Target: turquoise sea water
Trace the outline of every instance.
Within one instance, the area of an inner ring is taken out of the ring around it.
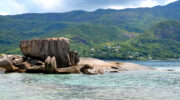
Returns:
[[[67,75],[54,75],[32,74],[0,74],[0,100],[180,100],[180,62],[176,61],[122,61],[125,62],[131,62],[156,68],[161,69],[172,69],[175,71],[133,71],[117,73],[112,73],[101,75],[79,75],[75,74]]]

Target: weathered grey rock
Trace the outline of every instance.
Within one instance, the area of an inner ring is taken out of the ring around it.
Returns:
[[[62,68],[58,68],[57,71],[58,74],[80,74],[81,73],[77,67],[79,66],[70,66],[72,67]]]
[[[93,67],[95,66],[90,66],[89,64],[85,64],[84,66],[80,68],[80,71],[84,74],[92,75],[99,74],[103,74],[103,70],[95,68]]]
[[[28,62],[31,66],[36,65],[44,65],[44,62],[41,61],[37,59],[29,59],[25,62]]]
[[[7,55],[9,59],[13,60],[12,61],[12,64],[19,67],[23,62],[24,60],[22,56],[18,55]]]
[[[80,67],[80,71],[83,73],[86,73],[88,69],[93,69],[94,67],[87,64],[85,64],[81,69]]]
[[[44,73],[45,72],[45,68],[44,63],[36,59],[31,59],[27,60],[26,62],[24,62],[18,67],[21,69],[17,72],[26,73]]]
[[[6,70],[6,72],[14,72],[18,70],[18,68],[14,66],[11,59],[8,59],[10,58],[6,55],[1,55],[0,58],[0,67]]]
[[[80,66],[80,71],[84,74],[88,74],[93,75],[97,74],[110,73],[117,73],[123,71],[128,71],[143,70],[155,70],[155,69],[140,65],[131,63],[127,63],[111,62],[106,62],[98,59],[92,58],[80,58],[80,61],[77,66]]]
[[[68,39],[64,38],[49,38],[45,39],[39,39],[29,40],[25,40],[20,42],[20,48],[23,54],[27,57],[36,58],[44,60],[49,56],[51,57],[55,56],[56,58],[58,68],[61,67],[65,67],[72,66],[77,64],[79,60],[79,57],[77,52],[70,51],[70,43]]]
[[[100,74],[104,74],[104,73],[103,69],[87,69],[82,73],[84,74],[93,75]]]
[[[45,71],[45,67],[41,65],[42,66],[33,65],[35,66],[32,66],[28,68],[27,68],[25,72],[28,73],[44,73]]]
[[[31,64],[27,62],[23,62],[20,66],[19,68],[22,69],[26,69],[31,68]]]
[[[50,74],[58,72],[57,71],[57,69],[56,58],[54,57],[51,58],[49,55],[45,61],[45,73]]]
[[[79,61],[79,57],[78,52],[74,51],[70,51],[69,56],[70,54],[70,59],[71,65],[76,65]]]

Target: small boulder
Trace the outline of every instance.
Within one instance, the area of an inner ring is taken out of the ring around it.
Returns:
[[[83,73],[87,72],[87,69],[93,69],[94,67],[87,64],[86,64],[79,70]]]
[[[23,62],[19,68],[20,68],[19,72],[33,73],[44,73],[45,71],[45,66],[43,65],[38,64],[34,63],[35,62],[37,61],[38,63],[38,60],[33,60],[33,61],[33,65],[32,62],[26,61],[28,62]],[[31,59],[31,61],[32,61],[32,60]],[[36,65],[35,66],[35,64],[36,64]]]
[[[103,69],[99,68],[96,68],[92,69],[88,69],[84,70],[83,74],[93,75],[100,74],[104,74],[104,73]]]
[[[13,60],[12,61],[12,64],[15,66],[19,67],[23,62],[24,60],[22,56],[18,55],[7,55],[9,59]]]
[[[27,69],[32,67],[31,64],[27,62],[23,62],[20,66],[19,68],[22,69]]]
[[[18,68],[14,66],[12,60],[10,59],[9,58],[7,55],[1,55],[0,58],[0,67],[5,69],[7,74],[9,72],[14,72],[18,70]]]
[[[77,66],[70,66],[72,67],[62,68],[58,68],[57,71],[58,74],[78,74],[82,73],[78,70]]]
[[[42,60],[34,59],[29,59],[25,62],[28,62],[31,66],[36,65],[44,65],[44,62],[40,61]]]
[[[50,74],[58,72],[57,71],[57,69],[56,58],[54,57],[51,58],[49,55],[45,61],[45,73]]]
[[[43,66],[39,66],[33,65],[35,66],[31,66],[31,67],[26,69],[26,73],[44,73],[45,71],[45,67]]]
[[[79,61],[79,57],[78,52],[74,51],[70,51],[69,54],[70,58],[71,66],[76,65]]]

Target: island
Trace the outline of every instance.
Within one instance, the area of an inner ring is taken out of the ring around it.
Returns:
[[[93,58],[79,57],[78,52],[76,51],[71,51],[70,48],[70,43],[69,39],[62,37],[58,38],[50,38],[40,39],[24,40],[20,42],[20,49],[23,55],[24,56],[18,55],[11,55],[1,54],[0,57],[0,73],[34,73],[55,74],[86,74],[91,75],[107,73],[116,73],[124,71],[146,70],[156,70],[153,68],[151,68],[144,66],[136,64],[130,63],[110,62],[97,59]]]

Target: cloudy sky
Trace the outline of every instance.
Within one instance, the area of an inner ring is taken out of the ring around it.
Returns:
[[[107,8],[118,9],[130,8],[145,7],[152,7],[158,5],[165,5],[172,2],[176,1],[178,0],[0,0],[0,15],[10,15],[26,13],[36,13],[55,12],[63,12],[75,10],[80,10],[93,11],[100,8],[107,9]]]

